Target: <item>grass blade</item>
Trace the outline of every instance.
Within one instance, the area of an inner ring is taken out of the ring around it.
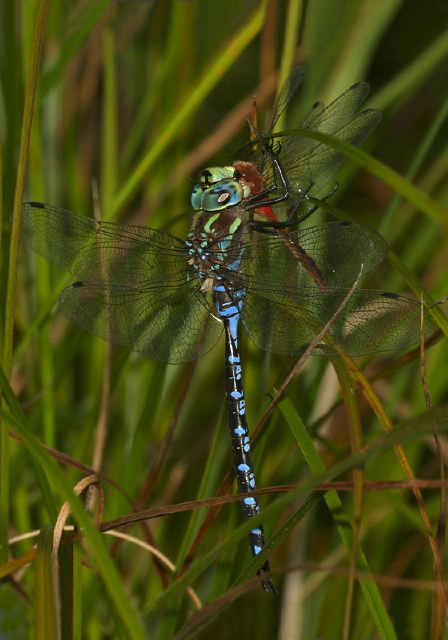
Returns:
[[[325,473],[325,466],[304,424],[288,397],[280,401],[279,406],[314,476]],[[364,572],[371,573],[367,559],[361,547],[356,548],[352,547],[354,542],[350,520],[346,514],[342,503],[336,491],[330,491],[325,494],[324,498],[333,517],[340,537],[349,553],[353,552],[356,556],[357,568]],[[375,622],[380,637],[384,639],[398,639],[376,583],[370,580],[360,578],[360,584],[370,612]]]

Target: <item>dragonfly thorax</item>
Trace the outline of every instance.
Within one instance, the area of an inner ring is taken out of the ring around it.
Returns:
[[[236,270],[240,253],[240,241],[243,210],[239,207],[234,207],[218,213],[203,212],[199,215],[187,238],[186,247],[188,258],[188,262],[193,268],[195,274],[202,283],[201,290],[210,291],[214,284]]]

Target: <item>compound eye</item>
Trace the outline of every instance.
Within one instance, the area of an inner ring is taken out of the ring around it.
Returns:
[[[198,181],[202,186],[204,190],[224,180],[234,180],[234,166],[222,166],[220,167],[209,167],[203,170],[201,173]]]
[[[212,173],[210,170],[206,169],[204,170],[203,170],[200,176],[200,180],[204,187],[208,187],[209,186],[214,182]]]
[[[225,180],[210,188],[203,192],[202,197],[202,209],[205,211],[218,211],[239,204],[243,198],[243,190],[241,186],[238,182]]]
[[[191,198],[191,204],[194,210],[200,210],[202,207],[202,199],[203,191],[200,185],[199,184],[195,184],[192,191]]]

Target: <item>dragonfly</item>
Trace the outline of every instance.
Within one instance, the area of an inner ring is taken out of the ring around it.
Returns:
[[[273,138],[273,126],[267,134],[256,133],[256,137],[230,166],[204,168],[192,190],[191,203],[195,214],[186,240],[157,229],[97,220],[37,201],[24,204],[23,237],[27,246],[78,279],[60,294],[59,311],[90,333],[159,361],[176,364],[192,361],[208,353],[225,334],[225,385],[234,467],[239,493],[252,494],[256,486],[247,420],[241,356],[238,342],[240,325],[260,349],[293,357],[301,355],[322,327],[335,317],[326,339],[316,346],[314,354],[337,355],[342,351],[355,356],[405,347],[420,340],[420,304],[416,299],[388,292],[357,289],[346,303],[342,313],[336,314],[361,270],[364,275],[376,267],[387,254],[387,243],[371,228],[356,223],[336,221],[300,229],[296,224],[312,213],[309,195],[326,197],[325,188],[342,160],[333,149],[290,134]],[[348,142],[362,142],[379,119],[375,112],[358,110],[367,93],[366,82],[355,85],[326,107],[317,102],[299,125],[327,132]],[[256,522],[248,535],[252,556],[257,557],[266,545],[257,497],[248,494],[242,501],[243,514]],[[280,95],[274,112],[273,125],[302,76],[297,71]],[[264,561],[258,572],[264,591],[275,594],[268,560]],[[430,317],[425,321],[424,334],[429,336],[435,328]]]

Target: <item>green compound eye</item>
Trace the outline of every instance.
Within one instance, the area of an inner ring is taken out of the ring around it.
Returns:
[[[214,211],[218,211],[240,203],[245,196],[243,188],[236,177],[237,172],[233,166],[225,166],[223,167],[208,167],[202,171],[199,178],[199,182],[194,185],[191,196],[191,204],[194,210]]]
[[[201,208],[205,211],[217,211],[239,204],[243,198],[243,188],[236,180],[221,180],[218,184],[203,191],[202,194]]]
[[[235,169],[233,166],[225,166],[223,167],[209,167],[203,170],[200,176],[200,182],[202,186],[206,188],[214,185],[222,180],[230,179],[234,179]]]
[[[199,184],[195,184],[192,191],[191,198],[191,204],[194,210],[199,210],[203,207],[201,203],[203,194],[204,193],[202,188]]]

